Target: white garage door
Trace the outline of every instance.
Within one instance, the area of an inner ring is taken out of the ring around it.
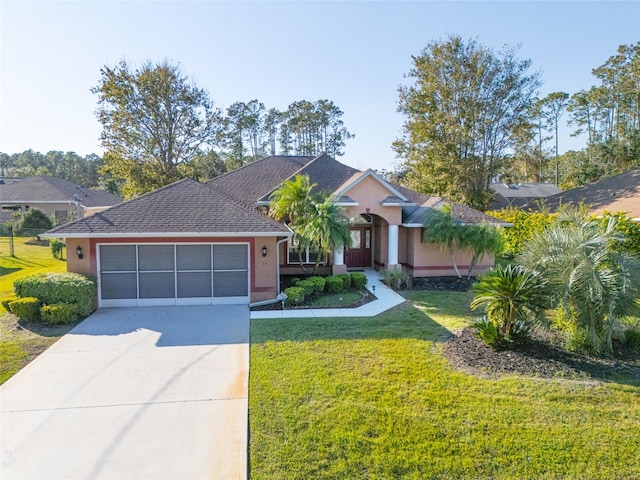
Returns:
[[[99,244],[99,298],[100,306],[164,305],[186,305],[220,303],[249,303],[249,248],[248,244],[125,244]]]

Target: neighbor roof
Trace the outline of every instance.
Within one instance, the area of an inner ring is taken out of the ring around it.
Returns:
[[[563,205],[577,205],[582,204],[589,205],[591,214],[600,215],[606,211],[614,213],[619,212],[627,213],[633,218],[640,219],[640,169],[636,169],[629,172],[606,178],[594,183],[579,187],[545,198],[542,203],[553,212]],[[533,208],[539,208],[535,203],[526,205]]]
[[[283,225],[258,212],[256,208],[247,208],[224,193],[191,179],[182,180],[95,214],[48,231],[47,236],[58,237],[159,236],[193,236],[242,234],[290,236],[290,231]]]
[[[122,199],[106,191],[84,188],[74,183],[60,178],[48,176],[34,176],[9,182],[0,186],[1,192],[0,199],[1,203],[33,203],[74,202],[74,194],[82,206],[89,207],[102,207],[115,205],[122,202]]]

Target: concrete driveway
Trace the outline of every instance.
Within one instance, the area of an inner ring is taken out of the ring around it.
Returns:
[[[230,480],[247,478],[247,438],[249,346],[249,310],[247,306],[195,306],[102,309],[93,314],[0,388],[1,423],[0,428],[1,468],[1,479],[213,479]]]

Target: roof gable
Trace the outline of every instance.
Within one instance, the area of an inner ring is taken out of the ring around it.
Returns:
[[[338,198],[347,194],[350,190],[366,179],[370,178],[376,181],[388,191],[388,195],[385,199],[396,199],[396,201],[405,202],[409,202],[408,198],[391,184],[382,178],[372,170],[370,169],[364,172],[359,172],[354,175],[347,181],[342,184],[334,194]]]
[[[254,208],[248,208],[222,192],[217,191],[192,179],[184,179],[106,210],[53,229],[48,234],[55,236],[95,236],[150,234],[219,234],[268,233],[286,235],[290,232],[285,226],[261,214]]]

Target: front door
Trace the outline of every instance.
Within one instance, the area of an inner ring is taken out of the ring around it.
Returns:
[[[351,244],[345,249],[345,263],[347,267],[371,267],[371,226],[365,227],[350,227]]]

